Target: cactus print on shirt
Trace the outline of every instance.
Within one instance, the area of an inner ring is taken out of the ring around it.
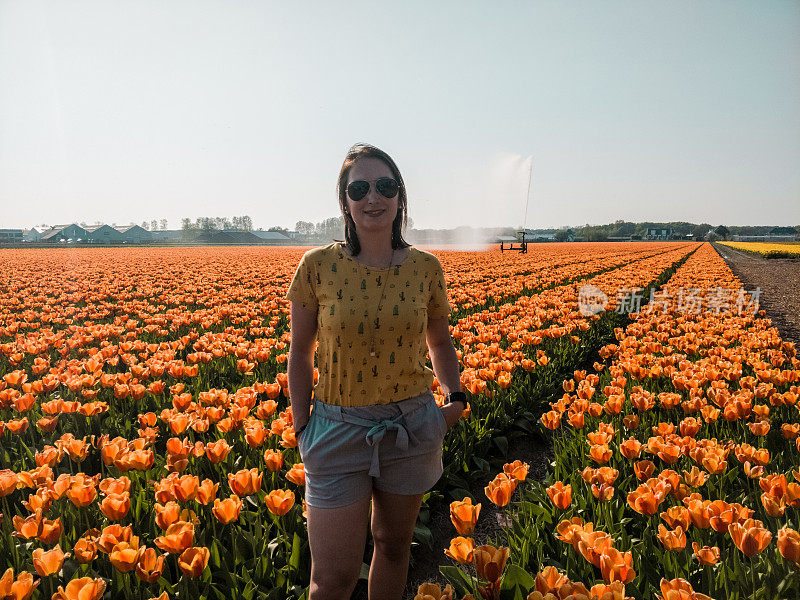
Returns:
[[[287,299],[317,312],[318,344],[316,358],[320,376],[314,396],[327,403],[345,406],[359,406],[390,403],[421,394],[432,385],[434,373],[426,364],[427,347],[425,334],[428,319],[448,316],[450,312],[443,272],[438,259],[430,253],[411,247],[407,258],[399,265],[388,268],[369,267],[350,257],[339,242],[305,252],[287,292]],[[373,332],[376,357],[369,354]],[[378,310],[383,285],[384,297]]]

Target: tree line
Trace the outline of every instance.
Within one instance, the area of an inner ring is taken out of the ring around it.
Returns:
[[[181,221],[181,229],[184,231],[203,231],[205,232],[223,230],[252,231],[253,225],[251,217],[247,215],[242,216],[226,217],[198,217],[193,221],[189,218],[183,218]]]

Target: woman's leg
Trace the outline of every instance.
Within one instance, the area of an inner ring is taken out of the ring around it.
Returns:
[[[373,489],[371,530],[374,543],[374,549],[369,576],[368,591],[370,600],[401,600],[406,584],[410,554],[410,548],[414,529],[424,494],[412,495],[399,495]]]
[[[358,580],[365,548],[370,500],[370,495],[357,502],[340,508],[318,508],[307,506],[307,524],[312,562],[311,573],[310,600],[348,600]]]

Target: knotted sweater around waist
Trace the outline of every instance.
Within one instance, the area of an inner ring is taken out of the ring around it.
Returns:
[[[419,443],[418,439],[407,425],[406,417],[425,406],[434,397],[429,390],[419,395],[396,402],[385,404],[354,407],[344,407],[337,405],[328,404],[318,399],[313,400],[313,412],[322,417],[336,421],[344,422],[366,428],[365,439],[367,445],[373,448],[369,475],[373,477],[380,477],[380,457],[379,453],[380,443],[388,432],[393,430],[397,431],[395,446],[404,451],[408,449],[409,445],[415,445]]]

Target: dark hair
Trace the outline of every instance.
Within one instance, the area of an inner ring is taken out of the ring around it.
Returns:
[[[392,225],[392,237],[391,244],[393,249],[405,248],[411,245],[403,239],[402,230],[407,226],[407,198],[406,191],[402,177],[397,166],[391,157],[383,151],[371,145],[359,143],[352,146],[347,153],[340,172],[337,185],[337,191],[340,207],[345,221],[345,244],[353,256],[359,255],[361,249],[354,221],[347,208],[346,192],[348,175],[352,167],[361,158],[373,158],[381,160],[388,166],[399,185],[398,198],[398,211]]]

